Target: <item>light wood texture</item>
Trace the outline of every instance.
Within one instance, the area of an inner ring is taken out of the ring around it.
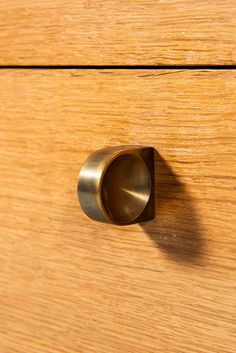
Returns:
[[[236,224],[235,208],[236,194],[236,168],[235,164],[236,146],[236,71],[100,71],[1,70],[0,75],[0,216],[1,249],[0,254],[0,351],[6,353],[73,353],[77,352],[90,353],[186,353],[234,353],[236,344],[235,276]],[[160,152],[156,157],[156,176],[157,200],[156,219],[141,225],[119,227],[90,221],[81,211],[76,196],[77,176],[82,163],[91,152],[101,147],[124,144],[152,145]]]
[[[140,1],[82,0],[43,0],[39,1],[31,0],[0,0],[0,44],[1,50],[0,65],[162,65],[189,65],[236,64],[236,0],[182,0],[162,1],[146,0]]]

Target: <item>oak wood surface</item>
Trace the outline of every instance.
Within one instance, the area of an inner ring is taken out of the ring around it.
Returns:
[[[157,0],[128,1],[98,0],[74,0],[70,1],[62,0],[43,0],[39,1],[31,0],[0,0],[0,65],[182,65],[223,65],[236,63],[236,0]]]
[[[126,70],[111,71],[77,70],[0,70],[0,295],[0,352],[5,353],[125,353],[190,353],[234,353],[236,344],[235,276],[236,224],[235,208],[236,194],[236,122],[236,71]],[[98,148],[124,144],[150,145],[156,148],[156,219],[147,223],[121,227],[92,222],[81,212],[76,195],[77,176],[82,163],[89,154]]]

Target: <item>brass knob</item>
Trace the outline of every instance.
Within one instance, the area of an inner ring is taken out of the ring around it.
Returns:
[[[86,215],[94,220],[107,223],[111,223],[119,225],[124,225],[146,221],[154,217],[154,152],[153,147],[127,146],[105,148],[97,151],[90,155],[83,165],[80,172],[78,183],[78,197],[82,208]]]

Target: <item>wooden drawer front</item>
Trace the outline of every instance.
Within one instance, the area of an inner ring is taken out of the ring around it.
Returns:
[[[0,21],[1,25],[0,38],[1,50],[0,65],[165,65],[211,65],[236,64],[236,0],[183,0],[161,1],[148,0],[140,1],[85,0],[81,1],[49,0],[36,1],[28,0],[1,0],[0,7]]]
[[[235,189],[236,75],[236,71],[180,71],[120,70],[116,71],[76,70],[1,70],[0,75],[0,166],[0,229],[1,237],[0,266],[0,351],[6,353],[26,352],[31,353],[79,352],[90,353],[137,353],[170,352],[233,353],[236,345],[235,332],[235,256],[236,244]],[[90,153],[101,147],[122,144],[137,144],[154,146],[160,154],[156,159],[157,208],[155,221],[122,227],[93,222],[82,213],[76,197],[76,183],[81,164]]]

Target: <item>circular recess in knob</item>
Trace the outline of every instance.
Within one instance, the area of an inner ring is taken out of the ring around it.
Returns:
[[[131,222],[139,216],[143,211],[149,199],[151,192],[151,179],[149,171],[143,159],[136,155],[132,154],[124,154],[112,161],[110,165],[109,164],[103,177],[102,186],[102,197],[103,205],[110,218],[116,223],[126,223]]]

